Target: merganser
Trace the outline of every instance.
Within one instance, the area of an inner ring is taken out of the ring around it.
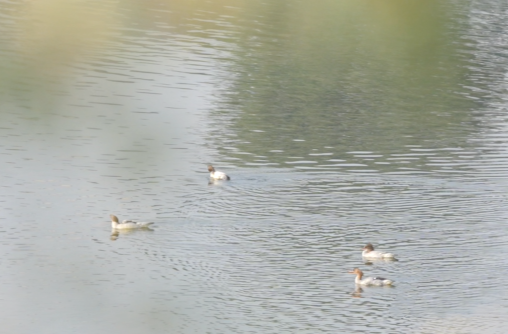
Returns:
[[[154,222],[136,222],[129,220],[124,220],[121,224],[118,219],[115,215],[110,215],[111,219],[112,227],[114,229],[132,229],[147,228]]]
[[[224,173],[219,171],[216,171],[214,167],[211,165],[208,166],[208,170],[210,173],[210,178],[217,180],[230,180],[230,177]]]
[[[373,245],[369,242],[363,249],[362,256],[366,258],[375,259],[375,258],[380,259],[384,258],[385,259],[394,259],[394,254],[390,253],[386,253],[378,251],[375,251]]]
[[[363,278],[362,280],[363,274],[363,273],[360,269],[356,268],[355,267],[353,271],[349,271],[348,273],[356,274],[355,282],[357,285],[372,286],[389,286],[393,284],[393,281],[391,280],[380,277],[371,277]]]

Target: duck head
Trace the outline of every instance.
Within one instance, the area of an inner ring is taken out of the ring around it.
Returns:
[[[363,274],[363,272],[358,268],[354,268],[353,270],[348,272],[349,273],[357,275],[360,279],[362,278]]]
[[[374,248],[372,244],[370,243],[369,243],[362,249],[365,251],[370,252],[374,250]]]

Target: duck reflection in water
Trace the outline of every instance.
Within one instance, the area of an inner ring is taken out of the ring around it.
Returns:
[[[112,230],[112,233],[110,237],[110,240],[114,241],[118,239],[119,235],[120,234],[118,230]]]
[[[224,181],[220,180],[212,179],[210,179],[208,183],[209,186],[220,186],[224,184]]]
[[[110,240],[115,241],[121,236],[126,236],[132,233],[140,233],[153,232],[156,230],[149,228],[142,228],[144,229],[134,230],[120,230],[112,229],[110,237]]]
[[[395,262],[400,260],[393,258],[387,258],[371,259],[363,258],[363,261],[365,265],[371,265],[384,263]]]
[[[355,298],[362,298],[363,289],[359,286],[357,286],[353,292],[351,294],[352,297]]]

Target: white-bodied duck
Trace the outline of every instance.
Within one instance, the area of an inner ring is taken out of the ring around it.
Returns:
[[[212,165],[208,165],[208,170],[210,173],[210,178],[216,180],[230,180],[230,177],[224,173],[219,171],[216,171],[214,167]]]
[[[118,219],[115,215],[110,215],[111,219],[112,227],[114,229],[131,229],[148,228],[154,222],[136,222],[129,220],[124,220],[121,224]]]
[[[363,249],[362,256],[367,259],[388,259],[395,260],[395,256],[391,253],[387,253],[379,251],[375,251],[373,245],[369,242]]]
[[[354,270],[348,272],[356,275],[355,282],[357,285],[370,286],[389,286],[393,285],[393,281],[385,278],[379,277],[369,277],[363,278],[363,273],[360,269],[356,268],[354,268]]]

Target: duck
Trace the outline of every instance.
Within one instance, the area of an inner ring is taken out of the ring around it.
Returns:
[[[124,220],[121,224],[118,219],[115,215],[110,215],[111,219],[112,227],[112,229],[131,229],[148,228],[151,224],[152,226],[153,222],[136,222],[129,220]]]
[[[230,180],[230,177],[224,173],[219,171],[216,171],[214,167],[212,165],[208,165],[208,170],[210,173],[210,178],[216,180]]]
[[[394,254],[390,253],[386,253],[379,251],[375,251],[373,245],[369,242],[363,249],[362,255],[364,258],[375,259],[395,259],[395,258]]]
[[[393,281],[385,278],[379,277],[367,277],[362,279],[363,275],[363,272],[358,268],[354,268],[354,270],[348,272],[356,275],[355,282],[357,285],[370,286],[389,286],[393,285]]]

